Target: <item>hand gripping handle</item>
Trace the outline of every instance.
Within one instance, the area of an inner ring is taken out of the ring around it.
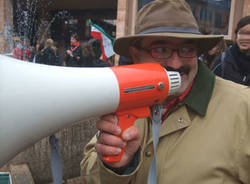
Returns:
[[[142,118],[147,117],[150,115],[150,111],[149,107],[143,107],[141,108],[134,109],[123,111],[117,112],[115,113],[118,119],[118,125],[121,129],[121,134],[117,137],[121,137],[124,131],[128,128],[134,125],[135,120],[139,118]],[[121,159],[125,151],[125,150],[123,147],[122,150],[120,154],[115,156],[104,156],[103,159],[106,162],[119,162]]]

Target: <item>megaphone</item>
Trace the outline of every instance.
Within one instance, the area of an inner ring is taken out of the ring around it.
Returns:
[[[154,63],[139,64],[123,66],[96,68],[80,68],[51,66],[26,62],[14,59],[6,56],[0,55],[0,122],[1,126],[0,131],[0,167],[21,151],[41,139],[52,134],[70,124],[90,117],[112,113],[116,113],[121,119],[125,117],[131,123],[131,116],[133,121],[139,117],[148,116],[149,111],[148,107],[162,102],[166,99],[168,95],[173,94],[180,87],[180,76],[178,72],[168,72],[158,64]],[[119,125],[124,131],[130,125]],[[110,161],[116,161],[109,158],[106,158]]]

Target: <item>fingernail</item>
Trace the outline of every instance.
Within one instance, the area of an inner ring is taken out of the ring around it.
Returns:
[[[129,140],[130,138],[130,134],[128,133],[124,133],[123,137],[125,140]]]
[[[123,148],[126,147],[126,142],[123,142],[122,145]]]
[[[116,132],[117,135],[120,135],[121,131],[120,127],[117,127]]]
[[[116,149],[116,154],[119,154],[121,151],[121,149],[119,148]]]

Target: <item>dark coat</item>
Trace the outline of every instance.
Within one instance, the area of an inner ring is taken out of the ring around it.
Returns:
[[[230,80],[237,83],[245,85],[250,86],[250,56],[247,56],[239,50],[239,47],[235,44],[234,44],[225,51],[221,56],[216,59],[214,66],[212,70],[216,75],[228,80]]]
[[[93,67],[94,66],[94,62],[95,58],[91,56],[83,56],[82,62],[84,67]]]
[[[60,65],[59,62],[59,56],[58,51],[55,52],[51,47],[47,47],[49,48],[46,48],[42,50],[40,55],[40,59],[39,63],[44,64],[50,65],[54,65],[58,66]]]
[[[69,47],[67,50],[71,50],[73,55],[73,57],[72,57],[65,52],[66,60],[65,59],[66,63],[66,66],[79,67],[83,66],[82,59],[82,48],[80,44],[78,47],[74,48]],[[80,60],[77,59],[77,57],[80,57]]]

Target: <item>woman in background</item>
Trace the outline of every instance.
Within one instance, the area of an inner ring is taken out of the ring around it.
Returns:
[[[215,62],[215,64],[212,70],[217,75],[225,79],[231,80],[231,81],[248,86],[250,86],[250,16],[246,16],[246,17],[241,18],[236,27],[235,32],[236,37],[235,39],[235,43],[231,46],[224,52],[221,55]]]
[[[208,66],[208,68],[212,69],[215,63],[215,59],[216,61],[218,57],[225,51],[227,47],[225,41],[226,40],[221,40],[216,46],[207,52],[202,55],[201,55],[200,59]]]
[[[47,39],[45,43],[45,45],[41,52],[41,56],[40,61],[41,64],[54,65],[58,66],[59,65],[58,52],[57,48],[55,47],[54,42],[52,39]]]
[[[84,42],[82,45],[82,53],[83,57],[82,62],[83,60],[83,66],[86,67],[93,67],[94,65],[94,61],[96,58],[96,56],[91,43],[87,42]]]

